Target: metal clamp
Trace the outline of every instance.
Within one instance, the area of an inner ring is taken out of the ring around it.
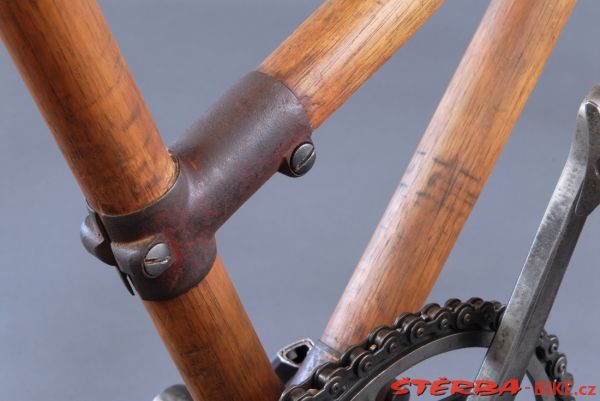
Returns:
[[[155,202],[142,210],[127,215],[113,216],[92,211],[81,226],[81,238],[86,249],[105,263],[117,266],[123,278],[128,278],[142,298],[148,300],[161,300],[173,298],[193,288],[208,274],[216,256],[215,232],[236,210],[278,170],[289,176],[301,176],[314,165],[315,155],[314,146],[310,139],[311,129],[309,120],[300,101],[283,83],[263,73],[251,72],[231,88],[202,119],[193,125],[170,149],[178,167],[178,177],[168,192]]]

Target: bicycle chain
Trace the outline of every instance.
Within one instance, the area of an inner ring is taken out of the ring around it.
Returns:
[[[374,329],[365,341],[346,350],[337,362],[330,362],[318,367],[308,379],[285,390],[279,401],[334,401],[349,391],[359,387],[368,381],[369,377],[374,376],[388,367],[399,354],[409,349],[413,349],[437,337],[459,332],[475,330],[496,331],[506,307],[500,303],[485,301],[479,298],[472,298],[465,302],[455,299],[448,300],[443,307],[437,304],[427,304],[418,314],[404,313],[398,317],[393,326],[384,326]],[[544,364],[549,380],[556,383],[573,382],[573,377],[567,370],[566,356],[558,351],[558,340],[556,336],[550,336],[543,330],[536,348],[536,356]],[[558,401],[575,401],[573,396],[556,396]]]

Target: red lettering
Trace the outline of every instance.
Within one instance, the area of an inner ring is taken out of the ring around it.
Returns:
[[[470,390],[474,388],[474,384],[472,382],[468,381],[458,380],[456,380],[452,382],[451,393],[451,395],[455,395],[459,394],[462,395],[471,395],[472,393]]]
[[[566,395],[563,390],[563,387],[561,382],[552,382],[551,386],[552,390],[551,395],[559,395],[561,396]]]
[[[503,395],[507,393],[509,393],[514,396],[516,396],[521,390],[520,384],[518,380],[516,379],[511,379],[504,383],[500,388],[498,392],[499,395]]]
[[[446,378],[440,378],[440,379],[433,382],[430,389],[430,394],[434,396],[440,396],[444,395],[448,392],[449,388],[448,386],[451,382]]]
[[[410,378],[403,378],[401,379],[396,381],[391,384],[391,389],[394,395],[404,395],[409,394],[410,390],[403,387],[406,386],[410,384]]]
[[[546,395],[547,391],[545,382],[535,382],[534,385],[534,395],[538,396],[542,396]]]
[[[578,391],[579,396],[580,395],[587,396],[597,395],[596,392],[596,386],[581,386]],[[583,390],[587,389],[590,391],[585,391]]]
[[[494,382],[486,380],[477,380],[475,384],[475,391],[474,389],[475,394],[485,396],[489,396],[498,394],[498,384]]]
[[[423,395],[427,389],[427,388],[431,383],[431,382],[427,380],[423,380],[413,379],[411,382],[412,385],[417,386],[417,393],[415,393],[419,396]]]

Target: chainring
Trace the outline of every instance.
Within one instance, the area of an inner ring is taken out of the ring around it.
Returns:
[[[279,401],[394,401],[408,398],[390,395],[390,383],[408,369],[429,358],[449,351],[472,347],[488,348],[500,323],[505,307],[498,302],[488,302],[478,298],[473,298],[465,302],[455,299],[448,300],[443,307],[437,304],[428,304],[417,314],[407,313],[400,315],[393,326],[379,327],[372,332],[365,341],[348,349],[337,362],[328,362],[317,368],[310,377],[301,383],[287,388],[281,396]],[[566,356],[558,351],[558,338],[542,331],[536,347],[536,355],[532,356],[527,372],[530,382],[560,383],[573,382],[573,376],[566,371],[567,361]],[[535,395],[537,401],[575,401],[572,395]],[[462,398],[450,396],[446,400]]]

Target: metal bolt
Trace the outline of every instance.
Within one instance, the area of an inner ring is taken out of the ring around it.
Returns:
[[[441,329],[445,329],[448,328],[449,324],[449,320],[447,318],[443,318],[445,319],[442,319],[440,323],[440,327]]]
[[[423,327],[419,327],[421,328],[418,328],[416,333],[416,337],[420,338],[421,337],[425,334],[425,329]]]
[[[550,349],[550,353],[554,353],[558,351],[558,345],[556,343],[552,343],[554,344],[551,344]]]
[[[472,315],[468,313],[466,315],[465,313],[463,320],[465,321],[463,322],[469,323],[472,319]]]
[[[152,278],[157,277],[160,275],[170,267],[172,259],[169,247],[163,243],[158,243],[151,247],[147,253],[144,259],[143,265],[144,271],[148,276]]]
[[[315,162],[316,158],[316,154],[314,144],[310,142],[305,142],[301,144],[294,150],[290,159],[290,169],[294,175],[301,176],[307,173],[311,169]]]

